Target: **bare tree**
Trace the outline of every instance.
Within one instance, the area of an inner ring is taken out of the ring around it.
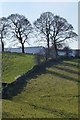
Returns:
[[[29,45],[28,39],[29,37],[29,36],[32,31],[32,26],[26,17],[22,15],[16,14],[12,14],[8,17],[11,27],[11,32],[13,36],[11,37],[15,37],[19,42],[20,44],[21,42],[22,48],[22,53],[24,53],[24,45],[26,41]]]
[[[41,14],[40,18],[38,18],[34,23],[34,27],[35,25],[36,30],[39,34],[40,35],[44,37],[42,38],[45,38],[47,42],[48,49],[48,53],[49,55],[50,41],[50,35],[51,25],[54,15],[50,12],[45,12]]]
[[[73,31],[74,29],[72,25],[68,23],[66,19],[63,18],[58,16],[54,16],[54,18],[51,25],[51,32],[50,32],[52,43],[53,44],[56,51],[56,55],[58,55],[58,50],[57,52],[58,47],[61,47],[64,43],[67,39],[68,40],[71,41],[72,39],[77,37],[77,34]]]
[[[37,32],[40,32],[38,33],[42,35],[46,38],[48,49],[50,47],[49,43],[50,35],[51,24],[54,16],[51,12],[45,12],[41,14],[40,18],[37,19],[34,23],[35,29],[36,27]]]
[[[34,23],[35,27],[37,32],[44,37],[45,37],[45,40],[46,38],[48,48],[49,49],[50,46],[50,42],[51,42],[55,49],[56,53],[56,58],[58,54],[57,48],[58,50],[58,47],[62,47],[62,46],[66,40],[71,40],[73,38],[77,37],[77,35],[73,30],[73,26],[67,22],[67,20],[61,17],[57,16],[50,12],[45,12],[41,14],[40,18],[37,19]],[[48,51],[48,55],[49,54],[49,50]]]
[[[2,49],[2,52],[4,52],[4,37],[5,39],[8,31],[9,26],[7,18],[3,17],[0,19],[0,37]]]

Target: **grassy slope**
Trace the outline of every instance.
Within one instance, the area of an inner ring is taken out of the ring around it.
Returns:
[[[78,116],[78,82],[77,84],[78,76],[78,69],[77,65],[78,65],[77,59],[73,59],[75,60],[63,61],[62,63],[55,65],[50,66],[52,67],[47,67],[45,72],[42,74],[28,81],[27,85],[21,93],[14,97],[13,98],[12,100],[3,100],[3,115],[4,119],[5,117],[30,118],[51,118],[73,118]]]
[[[2,81],[4,82],[8,82],[6,83],[14,81],[16,78],[17,77],[20,75],[21,75],[26,72],[30,69],[31,69],[31,68],[33,65],[34,64],[33,55],[29,55],[18,53],[3,53],[2,62],[3,62],[2,67]]]

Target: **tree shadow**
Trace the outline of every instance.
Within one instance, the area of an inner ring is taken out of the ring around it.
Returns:
[[[80,82],[77,78],[73,78],[69,76],[59,73],[55,71],[46,70],[46,73],[51,74],[57,76],[61,78],[65,78],[67,80],[75,81],[76,82]]]
[[[64,60],[65,59],[58,59],[54,60],[56,59],[53,59],[49,60],[49,61],[45,63],[45,67],[53,67],[57,65],[57,64],[61,64]]]
[[[79,64],[75,64],[67,62],[67,61],[71,60],[74,60],[72,58],[68,59],[62,58],[64,59],[61,58],[59,59],[54,60],[56,59],[52,59],[47,62],[46,63],[46,67],[53,67],[57,65],[58,64],[66,66],[69,66],[79,68]],[[66,62],[64,62],[65,59]],[[74,62],[75,61],[73,61],[73,62]],[[79,62],[78,61],[78,63],[79,63]]]
[[[78,76],[78,72],[71,69],[59,67],[60,66],[56,66],[54,67],[60,70],[64,70],[62,71],[68,72],[73,74],[77,74]]]
[[[54,67],[52,68],[56,67],[58,69],[67,71],[72,73],[77,74],[77,72],[68,70],[69,69],[64,68],[60,68],[55,65],[59,64],[63,64],[68,66],[72,65],[70,66],[74,66],[76,65],[65,63],[63,63],[63,60],[65,59],[60,59],[62,60],[50,60],[46,62],[39,65],[36,65],[30,70],[29,71],[18,78],[16,79],[17,80],[9,84],[4,88],[3,87],[2,94],[2,98],[5,99],[12,99],[13,97],[14,96],[15,96],[21,93],[27,85],[28,81],[28,80],[35,79],[42,74],[47,74],[45,73],[52,74],[59,77],[64,78],[67,80],[71,80],[76,82],[80,82],[78,79],[70,77],[66,75],[60,74],[62,73],[57,73],[56,71],[54,72],[55,71],[46,70],[46,68],[50,67]]]
[[[9,84],[4,88],[3,87],[2,94],[2,98],[5,99],[12,99],[13,97],[14,96],[15,96],[21,93],[27,85],[28,81],[28,80],[35,79],[42,74],[45,74],[46,72],[45,68],[43,67],[38,67],[36,68],[35,66],[34,68],[23,75],[16,79],[17,80]]]
[[[79,68],[79,64],[67,63],[66,64],[65,62],[60,64],[64,64],[64,66],[68,66],[75,67]]]

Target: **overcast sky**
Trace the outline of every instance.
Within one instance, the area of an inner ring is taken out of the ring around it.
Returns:
[[[18,13],[26,16],[31,23],[33,23],[35,19],[36,20],[38,17],[39,19],[40,14],[44,12],[49,11],[53,13],[55,14],[53,15],[58,15],[66,19],[69,23],[73,25],[74,29],[75,32],[78,33],[78,2],[36,2],[38,3],[34,2],[10,2],[12,3],[8,2],[2,2],[4,3],[0,3],[1,8],[0,17],[7,17],[11,14],[13,14]],[[70,47],[73,48],[77,48],[78,46],[78,42],[73,42],[75,43],[70,43]]]

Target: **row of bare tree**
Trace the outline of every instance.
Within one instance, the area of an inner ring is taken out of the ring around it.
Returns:
[[[25,42],[29,43],[28,39],[30,36],[30,35],[34,33],[35,30],[37,35],[37,36],[41,37],[41,40],[46,40],[48,49],[50,48],[50,42],[54,47],[57,55],[57,51],[58,47],[62,47],[62,46],[66,40],[67,40],[71,41],[72,39],[77,37],[77,35],[74,31],[74,29],[72,25],[67,22],[67,20],[50,12],[45,12],[43,13],[42,13],[38,19],[34,21],[33,26],[32,26],[30,22],[25,16],[17,14],[12,14],[6,18],[4,17],[3,16],[0,20],[0,36],[2,47],[2,51],[4,51],[4,40],[9,39],[7,40],[11,40],[12,38],[16,38],[16,41],[17,39],[20,44],[21,42],[22,49],[22,53],[24,53],[24,46]],[[49,50],[48,53],[49,55]],[[13,40],[14,43],[14,39]]]

